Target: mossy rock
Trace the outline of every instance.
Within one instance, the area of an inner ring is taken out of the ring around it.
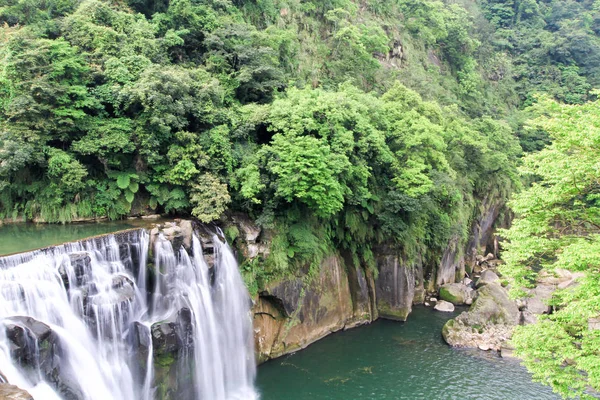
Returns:
[[[468,299],[472,299],[471,293],[472,289],[462,284],[458,283],[452,283],[441,286],[439,292],[439,297],[443,300],[447,301],[455,305],[462,305],[467,303]]]

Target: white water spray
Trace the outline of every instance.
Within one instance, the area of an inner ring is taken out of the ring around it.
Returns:
[[[143,230],[124,233],[126,238],[117,241],[113,235],[60,246],[49,249],[0,258],[0,326],[0,370],[10,382],[30,391],[36,400],[72,399],[93,400],[156,399],[153,365],[152,325],[174,320],[181,347],[178,354],[177,370],[179,391],[189,394],[189,400],[249,400],[258,398],[253,387],[255,366],[248,296],[231,249],[217,237],[213,238],[215,249],[214,283],[211,283],[211,272],[203,256],[200,241],[194,235],[191,256],[183,248],[174,251],[171,243],[159,234],[154,244],[154,273],[148,274],[147,256],[150,236]],[[141,373],[131,338],[135,331],[149,345],[144,369]],[[153,274],[154,284],[148,285]],[[22,346],[15,351],[15,343]]]

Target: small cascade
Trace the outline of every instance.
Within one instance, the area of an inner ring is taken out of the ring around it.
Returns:
[[[194,234],[191,246],[174,249],[172,243],[161,234],[156,237],[151,250],[149,233],[142,229],[123,233],[96,238],[37,251],[0,258],[0,372],[11,382],[29,391],[35,399],[94,400],[168,399],[189,400],[250,400],[258,398],[254,390],[255,367],[249,297],[240,275],[235,257],[227,244],[214,236],[215,265],[211,269],[205,261],[200,240]],[[168,366],[169,390],[164,389],[165,371],[154,370],[156,357],[173,360]],[[149,249],[154,257],[148,257]]]

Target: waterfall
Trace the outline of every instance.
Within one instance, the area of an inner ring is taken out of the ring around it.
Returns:
[[[255,366],[249,296],[240,275],[235,257],[227,244],[214,235],[214,267],[210,268],[205,261],[200,240],[194,234],[190,254],[183,246],[174,250],[172,244],[159,233],[150,249],[150,238],[146,230],[135,230],[113,235],[99,237],[46,249],[0,258],[0,371],[8,381],[29,391],[36,400],[121,400],[167,398],[182,400],[250,400],[259,398],[254,390]],[[177,379],[171,391],[158,391],[153,359],[166,351],[176,358],[169,370]],[[166,348],[155,348],[162,340],[169,344]],[[147,257],[149,249],[155,257]]]

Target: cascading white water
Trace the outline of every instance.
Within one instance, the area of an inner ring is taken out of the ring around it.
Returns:
[[[181,347],[178,354],[177,372],[181,386],[189,386],[189,400],[249,400],[258,398],[253,388],[255,366],[248,296],[231,249],[214,236],[215,264],[212,275],[203,255],[200,241],[194,236],[190,256],[183,247],[174,252],[171,242],[159,235],[154,244],[154,269],[152,275],[147,272],[147,256],[150,236],[143,230],[126,232],[126,245],[119,245],[113,235],[55,247],[47,250],[0,258],[0,320],[6,328],[0,326],[0,370],[10,382],[30,391],[36,400],[60,399],[113,400],[152,399],[156,397],[153,367],[152,328],[167,321],[175,325]],[[132,340],[133,331],[149,345],[144,371],[140,371]],[[150,274],[154,284],[149,285]]]

